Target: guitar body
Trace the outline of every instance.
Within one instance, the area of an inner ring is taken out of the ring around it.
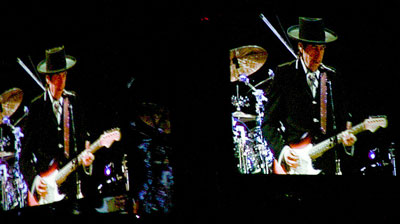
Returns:
[[[55,177],[57,176],[58,172],[58,170],[54,170],[51,174],[45,177],[42,177],[46,183],[47,185],[47,189],[48,193],[43,197],[40,198],[38,203],[42,205],[44,204],[48,204],[54,202],[61,201],[65,196],[64,194],[60,194],[57,186]]]
[[[297,167],[295,168],[290,168],[288,172],[288,174],[292,174],[299,175],[297,174],[312,175],[316,175],[320,173],[321,171],[322,170],[317,170],[313,168],[312,160],[309,155],[309,151],[312,147],[312,144],[310,144],[303,148],[293,148],[294,152],[298,155],[299,159],[299,163]]]
[[[274,168],[276,174],[302,175],[315,175],[319,174],[322,170],[317,170],[313,168],[312,160],[309,155],[309,150],[314,146],[311,144],[304,145],[306,146],[294,148],[296,147],[291,148],[294,152],[299,158],[298,162],[298,166],[294,168],[287,165],[281,160],[284,158],[279,158],[279,161],[275,161],[276,165],[275,163],[276,168]],[[286,146],[282,150],[287,150],[292,147]]]
[[[55,161],[46,172],[40,174],[40,176],[36,176],[33,182],[30,193],[28,191],[28,205],[33,206],[47,204],[55,202],[60,201],[64,199],[65,195],[59,193],[58,186],[62,184],[70,174],[76,170],[78,166],[82,164],[81,155],[80,153],[77,158],[71,160],[70,162],[60,169],[58,169],[58,165]],[[95,153],[99,149],[103,147],[109,148],[113,143],[115,141],[119,141],[121,137],[120,129],[116,128],[106,132],[86,149],[83,151],[87,151],[91,153]],[[47,194],[37,200],[34,195],[35,195],[36,187],[41,177],[47,185]],[[78,199],[81,195],[77,195]]]
[[[36,176],[33,182],[31,192],[35,192],[35,186],[37,185],[40,178],[41,177],[47,185],[47,193],[45,197],[41,197],[37,200],[32,194],[32,197],[28,198],[28,205],[32,206],[37,205],[42,205],[60,201],[65,198],[65,194],[60,194],[58,188],[58,186],[56,182],[56,177],[58,173],[58,169],[56,167],[58,166],[52,166],[49,170],[39,176]]]

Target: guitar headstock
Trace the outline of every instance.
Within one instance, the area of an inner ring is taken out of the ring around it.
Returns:
[[[99,139],[100,141],[100,145],[105,147],[108,148],[112,145],[114,141],[119,141],[121,138],[121,133],[119,128],[115,128],[107,131],[102,134]]]
[[[381,116],[377,117],[371,117],[367,119],[364,120],[363,124],[365,129],[371,131],[371,132],[375,132],[378,128],[383,127],[381,128],[386,128],[388,124],[388,122],[386,116]]]

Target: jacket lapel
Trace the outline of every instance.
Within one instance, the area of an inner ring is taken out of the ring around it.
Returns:
[[[46,107],[45,105],[45,108],[48,119],[51,119],[52,123],[55,126],[53,127],[58,127],[58,123],[55,115],[53,110],[53,106],[50,99],[47,99],[45,103]]]
[[[314,100],[310,87],[308,86],[307,79],[306,75],[302,67],[300,65],[297,69],[297,71],[298,79],[302,86],[301,87],[303,90],[304,88],[310,101]],[[318,96],[318,91],[317,94]]]

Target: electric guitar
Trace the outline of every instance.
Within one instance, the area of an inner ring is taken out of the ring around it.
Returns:
[[[322,172],[313,168],[312,164],[312,160],[317,158],[323,155],[327,151],[332,148],[338,143],[342,143],[342,139],[345,132],[349,132],[355,135],[361,132],[368,130],[374,133],[379,127],[386,128],[387,126],[387,121],[386,117],[371,117],[366,119],[361,123],[353,127],[349,130],[344,131],[319,143],[315,145],[311,145],[311,138],[306,138],[301,142],[297,144],[293,144],[289,146],[285,146],[282,150],[286,150],[289,148],[293,149],[299,158],[298,162],[298,166],[296,168],[290,167],[283,161],[283,151],[279,156],[278,160],[275,160],[274,165],[274,172],[278,174],[299,174],[316,175]]]
[[[77,157],[73,159],[63,167],[60,169],[58,169],[57,163],[53,163],[47,171],[40,174],[40,177],[46,182],[47,186],[47,194],[43,197],[38,198],[38,200],[34,197],[35,187],[40,178],[36,176],[33,182],[31,192],[28,193],[28,205],[31,206],[47,204],[59,201],[63,199],[65,195],[59,193],[58,188],[67,178],[70,174],[76,170],[78,166],[82,164],[82,151]],[[94,153],[98,150],[103,147],[109,148],[113,143],[115,141],[119,141],[121,137],[120,129],[116,128],[108,131],[102,134],[95,142],[90,145],[89,149],[84,150],[89,152]]]

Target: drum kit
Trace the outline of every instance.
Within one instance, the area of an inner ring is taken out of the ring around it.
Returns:
[[[235,108],[232,114],[232,125],[234,149],[235,156],[238,160],[237,168],[241,174],[271,174],[274,157],[273,159],[273,154],[266,140],[263,136],[261,128],[264,116],[264,106],[268,101],[265,93],[262,88],[256,89],[273,80],[273,73],[270,69],[268,73],[269,77],[263,80],[256,85],[252,85],[248,77],[256,73],[265,63],[268,55],[265,49],[261,47],[253,45],[230,49],[230,80],[236,87],[236,93],[232,95],[232,104]],[[242,109],[251,105],[251,99],[255,100],[255,107],[253,113],[245,113]],[[240,91],[240,82],[245,84],[249,90]]]
[[[23,95],[23,91],[17,88],[13,88],[0,95],[0,164],[1,204],[3,210],[8,210],[19,207],[21,208],[25,206],[28,192],[28,188],[23,178],[19,165],[19,161],[21,149],[21,140],[24,136],[20,129],[22,128],[16,126],[21,119],[20,119],[13,125],[11,122],[10,117],[16,112],[22,101]]]

